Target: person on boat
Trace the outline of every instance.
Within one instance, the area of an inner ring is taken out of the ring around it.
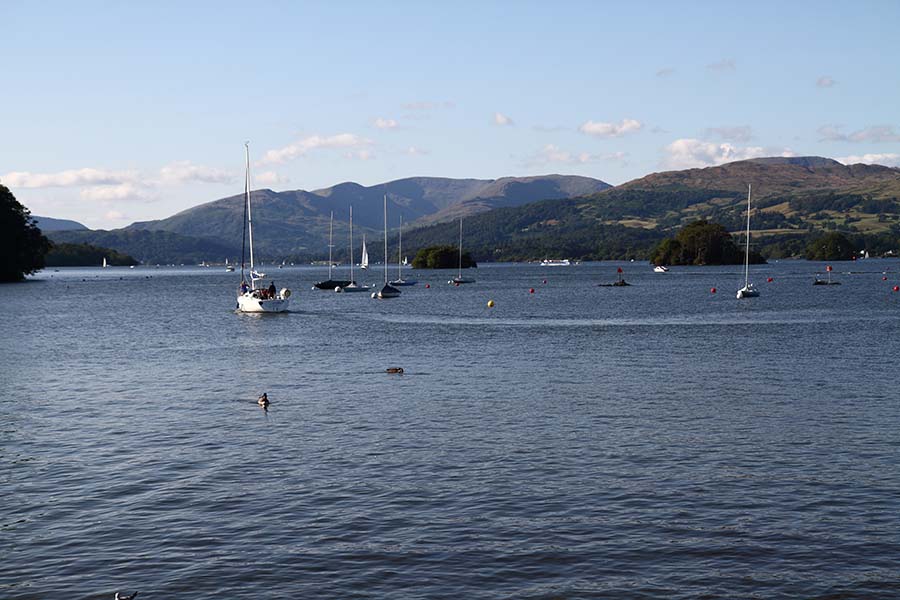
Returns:
[[[242,281],[240,285],[240,290],[241,294],[246,294],[249,289],[249,287],[246,281]]]
[[[268,297],[271,298],[275,298],[276,294],[276,288],[274,284],[274,282],[270,282],[270,286],[268,288]]]

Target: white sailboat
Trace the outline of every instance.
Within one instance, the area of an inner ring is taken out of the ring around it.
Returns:
[[[759,291],[749,280],[749,258],[750,236],[750,221],[751,199],[751,186],[748,184],[748,198],[747,221],[746,233],[745,254],[745,286],[738,290],[736,295],[737,299],[756,297],[760,295]]]
[[[358,285],[354,279],[353,240],[353,231],[352,208],[351,204],[349,213],[350,233],[350,283],[344,286],[335,287],[335,291],[340,293],[355,292],[367,292],[371,287],[364,285]]]
[[[104,257],[102,261],[102,268],[107,268],[108,266],[106,257]]]
[[[367,249],[366,247],[365,234],[364,235],[362,246],[360,268],[364,270],[368,269],[369,263],[369,259]]]
[[[457,285],[467,283],[474,283],[475,279],[466,279],[462,278],[461,274],[462,252],[462,219],[461,217],[459,228],[459,243],[458,266],[458,276],[448,281],[448,284]]]
[[[398,278],[390,283],[393,286],[410,286],[414,285],[418,282],[414,280],[404,280],[402,274],[402,268],[405,263],[402,253],[402,215],[400,218],[400,230],[398,236]]]
[[[285,287],[279,291],[269,288],[257,288],[256,283],[265,275],[255,271],[253,248],[250,178],[249,142],[245,142],[246,171],[245,180],[245,206],[247,217],[247,229],[249,237],[250,277],[250,285],[248,286],[243,278],[244,273],[243,252],[242,256],[241,275],[242,279],[239,294],[237,298],[237,307],[240,312],[255,313],[277,313],[284,312],[289,308],[291,291]]]
[[[235,270],[234,266],[229,263],[229,260],[226,256],[225,261],[225,268],[226,272],[232,272]]]
[[[372,298],[385,299],[398,297],[401,291],[391,286],[388,282],[388,262],[387,225],[387,210],[386,193],[384,196],[384,258],[383,262],[384,266],[384,284],[381,290],[371,295]]]

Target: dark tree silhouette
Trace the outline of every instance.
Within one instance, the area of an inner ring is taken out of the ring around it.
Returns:
[[[8,188],[0,184],[0,282],[22,281],[25,276],[44,267],[44,258],[51,244],[32,220],[29,210],[18,202]]]

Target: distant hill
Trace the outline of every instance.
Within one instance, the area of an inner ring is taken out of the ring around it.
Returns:
[[[59,219],[47,217],[32,215],[32,217],[36,222],[37,226],[45,233],[53,231],[74,230],[88,230],[88,228],[82,224],[73,220]]]
[[[50,232],[48,236],[54,244],[87,244],[103,248],[111,248],[135,258],[144,264],[196,263],[212,260],[223,262],[227,257],[234,263],[240,256],[240,240],[235,244],[227,245],[210,240],[181,235],[170,232],[160,231],[121,230],[110,231],[100,230]]]
[[[856,237],[859,244],[880,252],[900,245],[900,170],[878,165],[847,165],[822,157],[775,157],[740,161],[714,167],[654,173],[616,187],[582,197],[497,210],[466,218],[464,246],[476,260],[495,260],[559,258],[646,258],[654,244],[689,223],[702,218],[722,224],[732,231],[741,232],[746,216],[747,185],[753,184],[753,242],[756,250],[771,256],[798,255],[809,238],[834,229]],[[404,244],[412,253],[416,248],[452,242],[455,230],[447,224],[414,230],[404,235]]]
[[[610,188],[609,184],[595,179],[574,176],[549,175],[543,176],[487,180],[420,177],[403,179],[368,187],[351,182],[311,192],[302,190],[278,192],[267,189],[252,191],[252,200],[255,250],[272,261],[287,257],[322,258],[326,250],[330,213],[334,211],[336,252],[340,255],[346,251],[349,236],[348,223],[349,207],[353,205],[355,234],[359,241],[366,232],[370,239],[382,238],[383,225],[382,197],[388,195],[389,229],[397,229],[401,216],[405,225],[446,220],[490,210],[496,207],[523,205],[539,199],[566,198]],[[244,195],[236,195],[197,206],[162,220],[133,223],[124,231],[162,231],[210,241],[220,246],[239,247],[243,221]],[[374,261],[379,259],[377,248],[369,248]]]

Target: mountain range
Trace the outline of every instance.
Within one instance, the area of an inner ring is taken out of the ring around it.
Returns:
[[[304,260],[326,257],[329,215],[334,210],[336,257],[346,255],[347,213],[352,203],[357,240],[364,232],[372,239],[382,239],[382,197],[387,194],[392,231],[404,217],[404,246],[411,256],[416,249],[440,243],[456,244],[459,217],[465,217],[465,247],[477,260],[508,260],[554,258],[621,258],[646,257],[653,245],[687,223],[700,219],[715,221],[736,232],[744,229],[748,184],[752,186],[754,244],[761,251],[768,246],[770,256],[795,254],[802,241],[818,232],[836,230],[872,239],[884,245],[900,243],[900,170],[878,165],[846,165],[823,157],[774,157],[740,161],[713,167],[654,173],[613,188],[597,179],[556,175],[492,180],[429,178],[409,178],[369,187],[347,182],[314,192],[258,190],[253,192],[255,248],[271,260],[289,257]],[[244,197],[235,196],[200,205],[163,220],[139,223],[111,232],[56,232],[50,237],[64,241],[87,241],[126,252],[146,261],[218,260],[239,254]],[[376,243],[369,250],[374,260],[381,257]]]
[[[500,207],[511,207],[549,198],[571,198],[607,189],[611,185],[599,180],[580,176],[548,175],[531,177],[508,177],[495,180],[459,179],[424,177],[407,178],[369,187],[350,182],[311,192],[303,190],[276,192],[270,189],[254,190],[251,195],[254,232],[254,247],[258,255],[270,260],[294,257],[298,259],[321,258],[327,254],[330,214],[334,214],[336,247],[343,250],[349,235],[349,208],[353,205],[355,234],[360,240],[365,232],[371,238],[383,238],[383,197],[388,197],[389,229],[396,229],[402,217],[404,224],[428,223],[468,216]],[[117,249],[145,261],[219,260],[239,256],[244,215],[244,195],[240,194],[193,207],[162,220],[137,222],[122,229],[105,232],[77,232],[53,233],[53,239],[68,242],[83,242]],[[210,245],[205,255],[199,240]]]

